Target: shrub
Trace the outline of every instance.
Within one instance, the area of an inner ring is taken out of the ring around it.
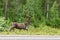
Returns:
[[[60,18],[57,18],[55,24],[56,27],[59,27],[60,25]]]

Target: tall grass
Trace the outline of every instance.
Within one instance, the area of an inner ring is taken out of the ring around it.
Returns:
[[[32,25],[27,26],[28,31],[21,29],[23,30],[15,29],[10,32],[9,29],[11,26],[11,21],[7,20],[7,22],[5,23],[4,18],[5,17],[1,17],[0,19],[0,36],[1,35],[5,34],[6,35],[60,35],[60,29],[51,27],[49,26],[45,26],[47,25],[41,24],[39,22],[39,27],[36,27],[36,28]],[[2,24],[3,24],[5,25],[1,25]]]

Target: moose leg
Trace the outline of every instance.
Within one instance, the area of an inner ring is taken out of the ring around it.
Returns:
[[[28,31],[29,30],[25,28],[24,30]]]
[[[9,31],[14,30],[14,27],[11,27]]]

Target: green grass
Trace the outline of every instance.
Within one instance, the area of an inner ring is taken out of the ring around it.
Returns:
[[[24,30],[13,29],[15,30],[10,32],[8,31],[7,33],[6,31],[0,32],[0,35],[60,35],[60,29],[51,27],[49,27],[45,25],[46,26],[40,25],[40,27],[39,28],[35,28],[31,26],[29,26],[28,31]]]

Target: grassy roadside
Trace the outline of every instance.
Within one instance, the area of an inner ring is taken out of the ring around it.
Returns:
[[[47,26],[43,26],[41,24],[39,28],[37,28],[29,27],[28,31],[24,30],[13,29],[15,30],[10,32],[8,31],[9,32],[3,31],[5,32],[0,32],[0,35],[4,35],[2,34],[7,35],[60,35],[60,29],[56,28],[49,27]]]

